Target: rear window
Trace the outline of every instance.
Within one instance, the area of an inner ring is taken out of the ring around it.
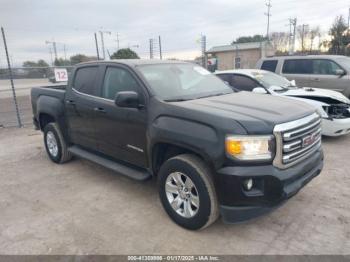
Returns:
[[[261,68],[263,70],[272,71],[270,72],[275,72],[277,64],[278,61],[276,60],[267,60],[263,62]]]
[[[284,64],[282,69],[282,73],[289,74],[312,74],[312,60],[308,59],[289,59],[284,61]]]
[[[96,66],[92,66],[88,67],[84,67],[80,68],[76,71],[76,73],[73,86],[75,87],[73,88],[80,92],[83,93],[96,96],[98,91],[95,87],[95,82],[97,74],[98,67]]]

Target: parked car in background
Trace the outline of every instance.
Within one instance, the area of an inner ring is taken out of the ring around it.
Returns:
[[[92,62],[77,65],[66,87],[39,87],[31,89],[31,99],[35,126],[43,132],[46,150],[51,160],[56,163],[66,162],[74,155],[90,160],[133,179],[142,180],[157,177],[160,200],[168,215],[178,224],[189,229],[201,229],[213,223],[220,214],[226,222],[239,222],[271,211],[293,196],[311,180],[321,172],[323,165],[323,154],[321,144],[321,120],[314,107],[289,99],[234,91],[221,80],[200,66],[176,61],[136,59]],[[118,210],[115,212],[128,212],[128,210]]]
[[[290,80],[295,80],[298,86],[305,86],[319,88],[329,89],[341,92],[347,97],[350,98],[350,58],[345,56],[325,55],[311,55],[309,56],[287,56],[263,58],[258,61],[256,68],[273,72],[283,76]]]
[[[339,92],[330,90],[307,87],[300,88],[295,85],[284,77],[268,71],[253,69],[242,69],[240,70],[217,71],[216,75],[236,89],[244,91],[250,91],[263,94],[270,94],[276,96],[284,96],[302,101],[303,101],[316,107],[322,118],[322,134],[328,136],[338,136],[350,133],[350,100]]]

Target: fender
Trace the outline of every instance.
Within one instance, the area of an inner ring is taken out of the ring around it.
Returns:
[[[166,143],[184,148],[185,149],[193,151],[200,156],[207,162],[211,164],[217,163],[224,151],[224,142],[220,143],[220,134],[217,133],[215,129],[202,123],[176,117],[164,116],[160,116],[152,123],[149,129],[149,140],[150,142],[148,146],[149,158],[153,157],[153,150],[155,145],[159,143]],[[152,163],[150,158],[148,163]]]
[[[53,97],[42,95],[37,100],[37,115],[36,117],[39,121],[39,119],[40,114],[47,114],[53,117],[57,123],[59,125],[62,132],[66,139],[66,126],[64,118],[64,105],[62,101],[60,99]]]

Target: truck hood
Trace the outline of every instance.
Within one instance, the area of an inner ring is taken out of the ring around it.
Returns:
[[[323,89],[308,87],[302,87],[304,88],[289,89],[288,91],[281,93],[272,91],[274,94],[284,96],[300,97],[301,98],[309,99],[321,102],[328,104],[332,104],[343,103],[350,104],[350,100],[340,93],[332,90]]]
[[[316,111],[314,107],[303,102],[292,99],[281,97],[277,97],[261,94],[257,94],[243,91],[241,92],[218,96],[173,103],[180,107],[186,108],[186,110],[193,110],[207,114],[207,115],[231,121],[237,121],[245,128],[248,133],[255,134],[271,132],[276,124],[292,121],[309,115]]]

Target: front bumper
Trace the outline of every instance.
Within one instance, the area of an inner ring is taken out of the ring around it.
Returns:
[[[344,135],[350,133],[350,118],[347,118],[343,119],[322,119],[322,135],[329,136],[339,136]]]
[[[235,223],[244,221],[264,214],[278,207],[295,194],[311,180],[318,175],[319,175],[323,167],[323,153],[321,148],[306,160],[287,169],[279,169],[271,165],[259,166],[251,166],[225,167],[217,171],[216,187],[220,204],[220,212],[225,223]],[[243,181],[251,177],[255,183],[252,190],[246,191],[243,186]]]

